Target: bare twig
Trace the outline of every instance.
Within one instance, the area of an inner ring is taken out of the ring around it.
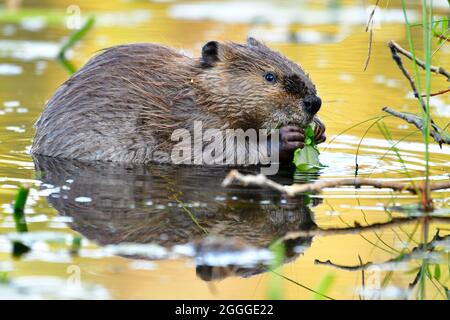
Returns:
[[[375,264],[374,262],[361,263],[358,265],[342,265],[334,263],[330,260],[326,260],[324,261],[317,259],[315,259],[314,263],[320,265],[332,266],[333,267],[339,269],[351,271],[366,270],[371,266]],[[386,261],[382,264],[387,263]]]
[[[393,41],[391,40],[388,44],[389,47],[391,51],[392,57],[395,62],[409,82],[412,89],[415,97],[419,100],[421,107],[424,112],[426,112],[426,105],[424,99],[419,95],[416,84],[412,77],[409,73],[404,66],[400,56],[399,57],[398,53],[403,53],[405,56],[406,52],[412,57],[412,55]],[[419,64],[418,61],[417,64]]]
[[[443,236],[439,236],[439,233],[437,233],[429,243],[419,245],[419,246],[413,248],[410,252],[388,260],[380,263],[370,262],[362,263],[360,259],[360,265],[342,265],[334,263],[329,260],[323,261],[316,259],[314,264],[326,265],[334,267],[340,269],[351,271],[366,270],[372,266],[380,266],[395,263],[406,262],[412,259],[416,258],[416,256],[422,252],[430,252],[434,250],[437,245],[441,242],[446,240],[450,238],[450,235]]]
[[[393,50],[393,48],[398,52],[400,53],[412,61],[414,58],[412,54],[408,51],[395,42],[395,41],[391,40],[389,43],[389,47]],[[445,76],[447,79],[447,81],[450,81],[450,73],[442,67],[438,66],[435,66],[431,65],[430,68],[431,72]],[[416,57],[415,60],[418,66],[425,70],[426,66],[424,62]]]
[[[419,94],[415,83],[412,77],[406,69],[398,53],[400,53],[410,59],[416,61],[417,64],[424,69],[426,68],[424,62],[417,58],[414,58],[410,52],[404,49],[394,41],[391,40],[388,44],[392,54],[392,57],[402,72],[409,82],[415,96],[419,101],[423,112],[427,113],[427,107],[423,96]],[[425,131],[423,121],[422,119],[404,114],[388,108],[383,108],[384,111],[396,116],[413,124],[423,132]],[[430,118],[430,122],[432,130],[430,130],[430,134],[438,144],[442,147],[442,143],[449,144],[448,139],[443,134],[431,117]],[[434,66],[430,66],[430,71],[441,74],[447,77],[448,81],[450,81],[450,74],[443,68]]]
[[[417,284],[422,274],[423,269],[420,266],[418,270],[418,271],[412,282],[408,285],[409,290],[412,290]]]
[[[400,217],[394,218],[387,222],[375,223],[369,225],[363,226],[359,225],[356,221],[354,226],[350,227],[340,228],[325,228],[327,229],[317,228],[309,230],[302,230],[289,232],[279,240],[283,241],[296,239],[304,237],[325,236],[345,235],[352,234],[358,234],[364,232],[377,231],[388,228],[392,228],[398,226],[402,226],[410,224],[417,223],[421,221],[425,221],[439,223],[443,223],[447,224],[450,223],[450,217],[438,216],[423,216],[419,217]]]
[[[419,117],[413,114],[399,112],[388,107],[384,107],[382,110],[394,116],[404,120],[409,123],[413,124],[415,126],[424,133],[424,127],[423,120]],[[445,135],[445,132],[438,127],[434,122],[431,125],[433,129],[429,133],[432,138],[441,146],[443,143],[450,144],[450,135]]]
[[[369,30],[371,23],[373,26],[373,18],[376,10],[379,4],[379,1],[381,0],[377,0],[370,14],[367,22],[365,31],[367,32]]]
[[[370,26],[369,35],[368,50],[367,57],[365,62],[363,71],[365,72],[367,69],[370,61],[372,49],[373,37],[373,22],[371,22]]]
[[[432,57],[439,51],[440,51],[441,48],[442,50],[442,46],[443,48],[445,44],[446,46],[446,41],[442,41],[442,43],[433,51],[432,56]],[[447,36],[447,41],[450,41],[449,39],[450,35],[448,38]]]
[[[436,34],[438,35],[434,35],[435,37],[445,42],[450,42],[450,40],[449,36],[445,37],[447,36]]]
[[[449,92],[450,92],[450,86],[449,88],[442,90],[432,93],[429,94],[430,98],[432,96],[436,96],[445,94]],[[427,96],[426,94],[422,94],[422,97],[426,97]]]
[[[364,71],[366,71],[369,64],[372,50],[373,36],[373,20],[375,12],[378,6],[380,0],[377,0],[373,9],[370,14],[366,25],[365,32],[369,32],[368,52],[364,67]]]
[[[226,187],[235,183],[239,183],[245,186],[251,185],[261,187],[268,187],[275,190],[292,197],[293,196],[306,193],[316,193],[321,191],[326,188],[332,188],[344,186],[352,186],[356,187],[367,186],[371,186],[377,188],[389,188],[398,191],[407,191],[413,194],[419,193],[423,190],[423,186],[397,182],[363,178],[350,178],[327,180],[320,180],[312,183],[302,184],[283,185],[269,179],[265,176],[261,174],[257,175],[244,175],[235,170],[231,170],[222,183],[222,186]],[[430,190],[437,190],[450,188],[450,178],[449,180],[437,181],[430,184]]]

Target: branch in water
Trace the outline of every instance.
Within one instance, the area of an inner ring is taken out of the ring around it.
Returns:
[[[419,117],[413,114],[399,112],[388,107],[384,107],[382,110],[409,123],[413,124],[415,126],[424,133],[424,127],[423,120]],[[443,143],[450,144],[450,135],[446,134],[438,126],[433,123],[432,126],[433,130],[430,130],[430,135],[441,147]]]
[[[401,183],[397,182],[363,178],[350,178],[327,180],[321,180],[305,184],[301,184],[283,185],[269,179],[265,176],[261,174],[257,175],[244,175],[235,170],[231,170],[222,183],[223,188],[236,183],[248,186],[268,187],[275,190],[292,197],[298,195],[306,193],[316,193],[321,191],[326,188],[333,188],[343,186],[353,186],[357,188],[363,186],[371,186],[377,188],[389,188],[398,191],[407,191],[413,194],[417,194],[423,191],[424,186],[418,184],[414,185],[410,183]],[[450,180],[432,182],[430,185],[430,191],[450,188]]]
[[[387,228],[392,228],[398,226],[403,226],[409,224],[416,223],[426,219],[428,222],[443,223],[447,224],[450,223],[450,217],[436,216],[425,216],[423,217],[404,217],[392,218],[390,221],[378,223],[374,223],[369,225],[363,226],[356,222],[355,222],[353,227],[337,228],[327,228],[325,229],[319,228],[308,230],[302,230],[289,232],[280,239],[284,241],[289,240],[293,240],[304,237],[323,236],[345,235],[352,234],[358,234],[364,232],[374,231],[378,231]]]
[[[441,242],[445,241],[450,238],[450,235],[443,236],[439,236],[439,231],[428,244],[422,244],[412,249],[409,253],[401,255],[392,259],[390,259],[381,263],[372,262],[362,263],[358,265],[342,265],[334,263],[329,260],[323,261],[316,259],[314,262],[315,264],[326,265],[334,267],[340,269],[351,271],[365,270],[373,266],[380,266],[395,263],[405,262],[415,258],[416,255],[421,252],[428,252],[433,251],[436,246]]]

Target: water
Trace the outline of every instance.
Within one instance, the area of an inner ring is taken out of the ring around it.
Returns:
[[[344,228],[358,224],[365,225],[418,214],[416,210],[390,210],[394,206],[415,205],[417,196],[369,188],[354,189],[350,187],[330,189],[319,195],[288,198],[269,189],[220,187],[228,169],[160,166],[128,166],[96,163],[92,164],[31,157],[28,152],[34,132],[33,125],[45,102],[69,75],[55,59],[62,41],[68,35],[66,10],[71,1],[29,1],[18,11],[0,8],[0,188],[2,208],[0,212],[0,274],[9,279],[8,284],[0,285],[0,296],[36,298],[266,298],[275,274],[267,271],[274,258],[273,243],[281,238],[285,246],[283,265],[276,272],[315,291],[326,275],[334,279],[326,295],[333,298],[417,298],[417,286],[408,289],[425,257],[433,276],[440,269],[440,278],[425,281],[426,298],[445,298],[444,285],[448,286],[448,238],[437,241],[434,255],[416,254],[399,263],[388,262],[404,250],[406,254],[423,242],[423,228],[427,226],[429,242],[439,228],[441,237],[446,237],[450,228],[443,221],[424,223],[420,221],[362,232],[294,236],[318,228]],[[300,64],[309,72],[324,102],[319,115],[327,127],[328,142],[321,145],[321,162],[326,165],[318,177],[296,176],[297,180],[353,177],[355,173],[355,156],[358,152],[358,175],[400,181],[423,181],[424,168],[422,136],[412,126],[391,118],[384,119],[394,142],[413,134],[396,145],[403,162],[390,149],[392,142],[386,140],[375,124],[366,132],[373,120],[344,132],[355,124],[381,115],[383,105],[411,113],[419,110],[407,84],[391,59],[386,43],[391,38],[407,46],[399,3],[393,0],[374,17],[377,24],[369,67],[364,73],[368,36],[364,31],[366,9],[361,1],[320,1],[247,2],[237,7],[237,2],[170,1],[166,2],[78,1],[82,16],[96,15],[98,23],[69,55],[75,65],[80,66],[99,49],[126,42],[160,42],[197,56],[203,43],[213,39],[242,42],[248,34],[256,36]],[[16,236],[11,207],[20,184],[29,184],[31,191],[25,213],[30,233]],[[450,149],[432,144],[430,162],[432,180],[449,179]],[[431,111],[436,122],[443,127],[449,122],[450,99],[448,95],[431,98]],[[292,299],[309,299],[313,293],[288,280],[281,280],[282,297]],[[433,192],[438,214],[448,217],[450,192]],[[315,259],[353,267],[368,262],[376,263],[365,271],[365,288],[361,284],[362,272],[315,263]],[[11,257],[12,243],[15,239],[33,249],[18,260]],[[433,63],[448,67],[450,60],[449,48],[444,46],[433,58]],[[433,76],[432,91],[443,90],[447,85],[444,79]],[[273,179],[289,185],[293,180],[291,173],[283,172]],[[70,254],[78,235],[82,237],[82,245],[76,254]],[[415,3],[409,12],[411,20],[421,16]],[[436,1],[436,13],[445,14],[445,2]],[[421,34],[418,28],[413,36],[418,43]]]

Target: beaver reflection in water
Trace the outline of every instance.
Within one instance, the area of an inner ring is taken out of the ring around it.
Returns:
[[[33,156],[36,172],[42,183],[41,188],[46,191],[48,203],[62,216],[72,217],[70,227],[98,245],[104,246],[124,243],[147,244],[157,244],[169,250],[178,245],[193,245],[197,276],[204,280],[215,280],[234,275],[247,277],[267,271],[267,264],[246,265],[245,260],[235,264],[213,265],[206,263],[206,256],[223,257],[229,255],[236,255],[250,248],[254,250],[264,250],[290,232],[315,229],[316,225],[311,205],[318,205],[317,198],[311,203],[302,197],[286,198],[268,189],[234,187],[220,188],[222,177],[229,169],[222,167],[195,167],[114,163],[86,162],[39,156]],[[283,241],[285,248],[284,264],[293,261],[310,247],[314,237],[291,237]],[[290,178],[276,176],[278,183],[288,183]],[[131,258],[147,258],[134,254]],[[90,201],[78,200],[88,197]]]
[[[203,129],[279,129],[280,139],[276,146],[268,146],[272,150],[279,150],[281,163],[290,163],[295,149],[303,146],[305,138],[303,128],[312,121],[316,122],[316,142],[325,141],[324,126],[315,115],[321,106],[321,99],[317,96],[314,84],[298,65],[254,39],[249,37],[246,44],[210,42],[203,46],[201,58],[191,58],[164,46],[153,44],[132,44],[113,47],[96,56],[61,86],[49,101],[36,125],[37,130],[31,153],[69,159],[143,163],[159,160],[154,155],[159,152],[170,153],[175,142],[170,139],[175,129],[185,129],[193,132],[194,121],[202,121]],[[249,145],[241,145],[242,150],[237,146],[236,154],[249,151]],[[161,158],[162,163],[170,159]]]

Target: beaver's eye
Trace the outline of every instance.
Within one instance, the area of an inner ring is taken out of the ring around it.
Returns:
[[[276,74],[270,73],[272,72],[268,72],[264,75],[264,79],[268,82],[271,83],[275,83],[277,79],[275,75]]]

